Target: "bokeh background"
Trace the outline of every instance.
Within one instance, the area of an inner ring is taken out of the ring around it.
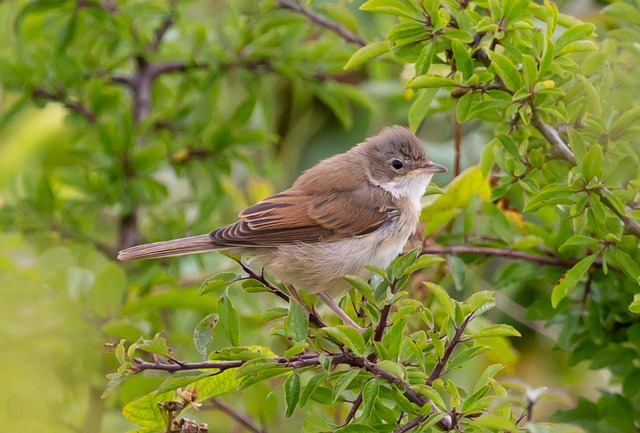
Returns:
[[[57,432],[122,432],[135,427],[124,419],[120,410],[125,403],[155,387],[165,376],[149,374],[136,376],[102,398],[108,382],[106,376],[118,367],[109,345],[161,333],[181,359],[199,359],[192,340],[193,327],[215,307],[215,299],[197,295],[198,286],[208,275],[223,270],[238,270],[231,260],[215,254],[171,260],[122,265],[114,260],[116,250],[134,243],[203,233],[233,220],[240,208],[288,186],[300,172],[323,158],[345,150],[389,124],[406,124],[412,99],[403,82],[412,73],[392,62],[379,61],[352,72],[342,68],[358,46],[313,24],[307,17],[276,6],[276,1],[48,0],[0,1],[0,241],[0,424],[2,431]],[[561,270],[531,264],[517,269],[527,275],[527,285],[514,284],[502,260],[493,260],[466,272],[466,285],[458,292],[450,275],[442,278],[455,297],[463,298],[489,281],[499,293],[497,311],[490,319],[518,327],[524,337],[490,341],[495,350],[478,362],[477,370],[456,373],[461,382],[494,361],[508,365],[503,379],[517,389],[548,387],[555,391],[536,408],[535,417],[546,420],[555,410],[573,408],[578,397],[597,398],[601,388],[612,390],[607,371],[570,362],[569,354],[556,350],[557,328],[526,319],[523,306],[531,305],[562,274]],[[451,168],[434,182],[444,187],[456,173],[478,162],[489,133],[480,120],[457,127],[448,106],[434,106],[418,131],[432,159]],[[270,431],[287,430],[280,383],[259,384],[222,402],[268,423]],[[394,17],[362,13],[358,1],[314,1],[313,8],[365,40],[376,40],[389,29]],[[265,331],[260,312],[278,303],[273,298],[239,292],[229,293],[242,316],[242,343],[284,348],[284,342]],[[194,415],[207,422],[213,432],[241,431],[241,427],[217,406]],[[601,25],[600,4],[584,1],[558,2],[561,10]],[[216,335],[212,346],[225,347],[225,335]],[[456,163],[455,131],[463,138]],[[159,72],[148,65],[166,68]]]

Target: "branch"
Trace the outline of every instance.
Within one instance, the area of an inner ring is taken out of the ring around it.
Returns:
[[[417,416],[412,419],[412,420],[401,426],[397,429],[392,432],[394,433],[405,433],[418,426],[427,420],[426,419],[425,417],[421,415],[417,415]]]
[[[245,415],[240,413],[220,399],[214,397],[211,401],[214,409],[218,409],[232,418],[236,421],[241,425],[245,427],[250,431],[254,433],[264,433],[267,431],[262,428],[258,428],[252,420],[252,419]]]
[[[575,166],[576,162],[575,156],[560,136],[558,131],[545,123],[540,117],[538,112],[531,100],[530,105],[532,109],[532,114],[531,121],[534,126],[552,146],[555,151],[564,159]],[[626,213],[621,213],[611,201],[607,194],[608,190],[604,189],[595,191],[601,199],[602,203],[615,213],[623,223],[626,231],[640,238],[640,222],[633,220]]]
[[[290,297],[274,284],[265,277],[263,273],[259,274],[252,270],[250,267],[243,263],[241,259],[230,257],[240,265],[240,266],[249,277],[265,285],[269,290],[269,292],[274,294],[286,302],[290,302]],[[301,306],[306,310],[310,321],[320,328],[326,327],[326,325],[318,315],[314,308],[309,309],[304,302],[300,301]]]
[[[337,427],[339,428],[343,427],[349,424],[355,417],[357,411],[361,405],[363,401],[363,396],[362,391],[361,391],[353,402],[352,401],[352,406],[343,423],[339,426]]]
[[[420,254],[447,254],[456,255],[469,253],[470,254],[478,254],[486,256],[495,256],[527,261],[540,264],[558,266],[568,268],[573,267],[578,261],[566,260],[556,257],[546,257],[515,250],[467,245],[459,246],[442,247],[438,246],[430,247],[424,247]]]
[[[312,22],[322,27],[326,28],[342,37],[345,41],[359,45],[364,46],[367,44],[361,37],[353,33],[338,23],[331,21],[326,17],[303,7],[297,1],[295,2],[287,0],[278,0],[277,3],[281,8],[288,9],[306,16]]]
[[[453,338],[448,344],[442,358],[440,358],[426,382],[427,385],[431,386],[434,381],[443,375],[444,369],[453,352],[459,343],[462,342],[462,335],[467,326],[474,316],[471,312],[457,328]]]
[[[210,66],[204,63],[192,62],[191,63],[180,61],[168,61],[163,63],[158,63],[149,65],[149,74],[152,80],[154,80],[160,75],[168,73],[182,72],[186,72],[190,71],[194,69],[202,69],[207,68]]]
[[[154,35],[154,39],[148,44],[147,48],[152,51],[157,51],[167,31],[173,26],[175,22],[176,6],[176,0],[171,0],[169,4],[169,11],[167,15],[159,27],[155,30]]]
[[[548,125],[540,118],[539,114],[533,105],[531,103],[532,113],[531,121],[534,126],[552,146],[555,151],[564,159],[574,165],[576,165],[575,156],[559,135],[558,131]]]
[[[66,108],[81,115],[83,117],[90,123],[94,123],[98,120],[96,114],[83,102],[79,100],[74,101],[67,99],[67,94],[63,89],[59,89],[56,93],[51,92],[41,87],[38,87],[33,90],[32,94],[34,98],[39,98],[60,103]]]
[[[405,397],[410,401],[420,407],[430,404],[432,413],[441,411],[427,396],[412,388],[411,384],[381,367],[376,363],[350,353],[329,353],[325,355],[330,358],[332,365],[344,364],[353,367],[362,368],[376,376],[403,389]],[[189,370],[210,369],[217,369],[212,374],[219,374],[226,370],[239,368],[248,361],[242,360],[222,361],[184,362],[172,359],[167,362],[161,361],[156,357],[152,363],[139,358],[134,358],[132,363],[131,372],[135,374],[147,370],[156,370],[172,372]],[[315,353],[296,355],[289,359],[281,357],[270,359],[275,363],[284,368],[292,368],[297,369],[320,366],[322,362],[319,354]],[[456,344],[460,342],[460,335],[473,315],[469,315],[460,327],[445,353],[447,360]],[[446,417],[439,423],[446,431],[450,430],[452,425],[451,417]]]

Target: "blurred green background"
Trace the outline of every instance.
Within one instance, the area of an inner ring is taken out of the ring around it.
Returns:
[[[388,124],[405,124],[411,102],[404,88],[402,68],[390,62],[376,62],[363,71],[342,71],[343,64],[358,47],[313,25],[303,16],[283,10],[267,13],[276,2],[123,0],[113,1],[0,1],[0,225],[0,348],[0,425],[4,431],[52,432],[121,432],[135,427],[122,418],[121,405],[157,386],[163,375],[137,375],[103,399],[108,374],[118,366],[105,344],[163,333],[180,359],[199,359],[192,341],[193,326],[215,307],[214,300],[196,295],[199,285],[210,273],[236,268],[230,260],[215,254],[171,260],[121,265],[114,260],[115,251],[136,241],[153,241],[206,232],[233,219],[241,208],[290,184],[301,171],[325,157],[347,149]],[[525,315],[508,297],[528,305],[541,289],[508,285],[502,281],[503,299],[493,320],[510,322],[524,333],[512,343],[497,338],[493,358],[484,359],[478,370],[495,361],[508,364],[507,374],[532,387],[545,386],[557,389],[557,401],[540,403],[535,416],[545,418],[557,408],[570,408],[578,396],[597,397],[597,388],[608,383],[606,371],[588,371],[584,363],[569,367],[568,354],[553,350],[555,327],[547,328],[544,335],[513,319]],[[269,424],[269,431],[286,430],[281,389],[259,384],[225,402]],[[359,2],[315,2],[312,7],[369,41],[384,33],[394,19],[358,12]],[[454,168],[454,118],[450,111],[434,109],[418,131],[433,161]],[[269,297],[230,293],[242,317],[242,343],[284,348],[282,340],[263,331],[260,313],[277,302]],[[140,92],[130,80],[138,80],[146,62],[164,64],[178,61],[181,67],[154,79],[147,111],[136,106]],[[480,121],[465,123],[461,168],[477,163],[488,135]],[[209,423],[211,432],[241,431],[236,422],[216,409],[193,415]],[[579,1],[560,4],[563,9],[586,20],[599,5]],[[530,281],[556,281],[560,271],[529,265]],[[502,261],[476,270],[491,281]],[[441,186],[448,184],[454,172],[434,179]],[[225,347],[224,335],[216,335],[212,347]],[[165,22],[169,24],[158,45],[155,41]],[[475,372],[459,372],[461,380]]]

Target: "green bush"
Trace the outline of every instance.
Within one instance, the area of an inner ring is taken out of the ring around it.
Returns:
[[[426,432],[430,431],[633,432],[640,427],[640,333],[638,163],[640,4],[620,0],[579,19],[559,12],[555,3],[518,0],[369,0],[362,3],[273,1],[215,3],[143,0],[21,0],[0,3],[3,43],[0,47],[0,138],[4,141],[0,193],[2,304],[13,306],[0,324],[5,345],[2,426],[33,431],[204,431],[229,431],[237,424],[250,431]],[[229,258],[214,254],[122,266],[114,260],[117,250],[142,242],[198,234],[232,220],[239,209],[287,185],[300,169],[356,143],[385,124],[406,122],[426,140],[433,159],[453,158],[455,177],[444,189],[430,188],[414,247],[370,281],[347,277],[353,287],[340,304],[366,331],[363,335],[344,325],[304,293],[304,305],[290,301],[285,288]],[[588,368],[607,372],[599,387],[582,384],[573,392],[590,391],[568,407],[560,376]],[[540,364],[535,386],[510,377]],[[539,347],[551,336],[556,354]],[[532,354],[518,363],[514,347]]]

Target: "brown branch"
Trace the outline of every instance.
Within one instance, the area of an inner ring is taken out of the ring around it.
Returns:
[[[575,265],[578,261],[566,260],[555,257],[546,257],[515,250],[497,248],[483,247],[468,245],[462,246],[454,246],[448,247],[432,246],[423,248],[420,254],[449,254],[453,255],[466,254],[478,254],[486,256],[495,256],[527,261],[546,265],[550,265],[570,268]]]
[[[442,357],[438,361],[431,373],[426,382],[427,385],[431,386],[433,382],[444,374],[444,369],[453,352],[458,344],[462,342],[462,335],[467,326],[475,315],[471,312],[456,329],[454,336],[448,344]]]
[[[211,401],[213,408],[219,410],[227,415],[243,426],[250,431],[254,433],[266,433],[265,429],[257,427],[251,418],[244,414],[240,413],[220,399],[214,397]]]
[[[361,405],[363,401],[363,395],[361,391],[356,398],[352,403],[352,406],[343,423],[339,426],[337,427],[339,428],[343,427],[349,424],[355,417],[357,411]]]
[[[418,415],[405,424],[401,426],[397,429],[392,432],[394,433],[404,433],[408,432],[421,424],[426,421],[425,417],[421,415]]]
[[[565,160],[574,165],[576,164],[575,156],[559,135],[558,131],[548,125],[542,120],[534,106],[531,102],[532,113],[531,122],[533,125],[552,146],[553,149]]]
[[[152,64],[148,66],[150,77],[154,80],[160,75],[168,73],[183,72],[187,72],[196,69],[202,69],[210,67],[208,64],[195,62],[190,63],[181,61],[167,61],[167,62]]]
[[[454,119],[454,145],[455,149],[454,168],[454,178],[460,174],[461,158],[461,150],[463,134],[463,126]]]
[[[34,98],[38,98],[60,103],[66,108],[74,112],[79,114],[91,123],[95,123],[97,120],[96,114],[83,102],[79,100],[71,100],[67,98],[67,94],[63,89],[59,89],[54,93],[47,90],[41,87],[38,87],[33,90],[32,94]]]
[[[534,126],[551,145],[557,154],[574,166],[576,165],[576,160],[574,154],[560,136],[558,131],[544,122],[541,118],[533,103],[532,99],[529,104],[532,109],[532,113],[531,122]],[[595,192],[600,198],[603,204],[609,208],[623,223],[626,231],[640,238],[640,222],[634,220],[625,213],[621,213],[608,197],[606,188],[601,190],[595,190]]]
[[[160,26],[155,30],[153,40],[148,44],[147,49],[157,52],[167,31],[175,24],[176,6],[176,0],[171,0],[169,3],[169,11],[166,17],[162,22]]]
[[[410,383],[384,369],[377,364],[366,359],[349,353],[332,353],[325,355],[330,357],[333,365],[343,364],[364,369],[370,373],[402,388],[407,399],[418,406],[431,405],[432,413],[441,411],[430,399],[413,388]],[[188,370],[209,369],[216,369],[217,371],[211,374],[218,374],[226,370],[238,368],[248,362],[243,360],[221,361],[207,361],[190,363],[174,360],[164,362],[157,359],[153,362],[147,362],[140,358],[134,358],[131,371],[137,373],[147,370],[156,370],[172,372]],[[321,365],[320,354],[301,354],[290,359],[279,357],[270,360],[284,368],[300,369],[306,367],[313,367]],[[443,428],[450,429],[451,425],[451,418],[445,418],[440,422]]]
[[[279,0],[277,2],[281,8],[288,9],[306,16],[310,21],[335,33],[342,37],[345,41],[359,45],[364,47],[367,43],[361,37],[353,33],[338,23],[332,21],[326,17],[303,7],[297,1]]]
[[[269,290],[269,292],[274,294],[279,297],[286,302],[290,302],[290,297],[274,284],[267,279],[263,274],[259,274],[254,271],[248,266],[239,259],[231,258],[238,263],[245,273],[251,278],[265,285]]]

